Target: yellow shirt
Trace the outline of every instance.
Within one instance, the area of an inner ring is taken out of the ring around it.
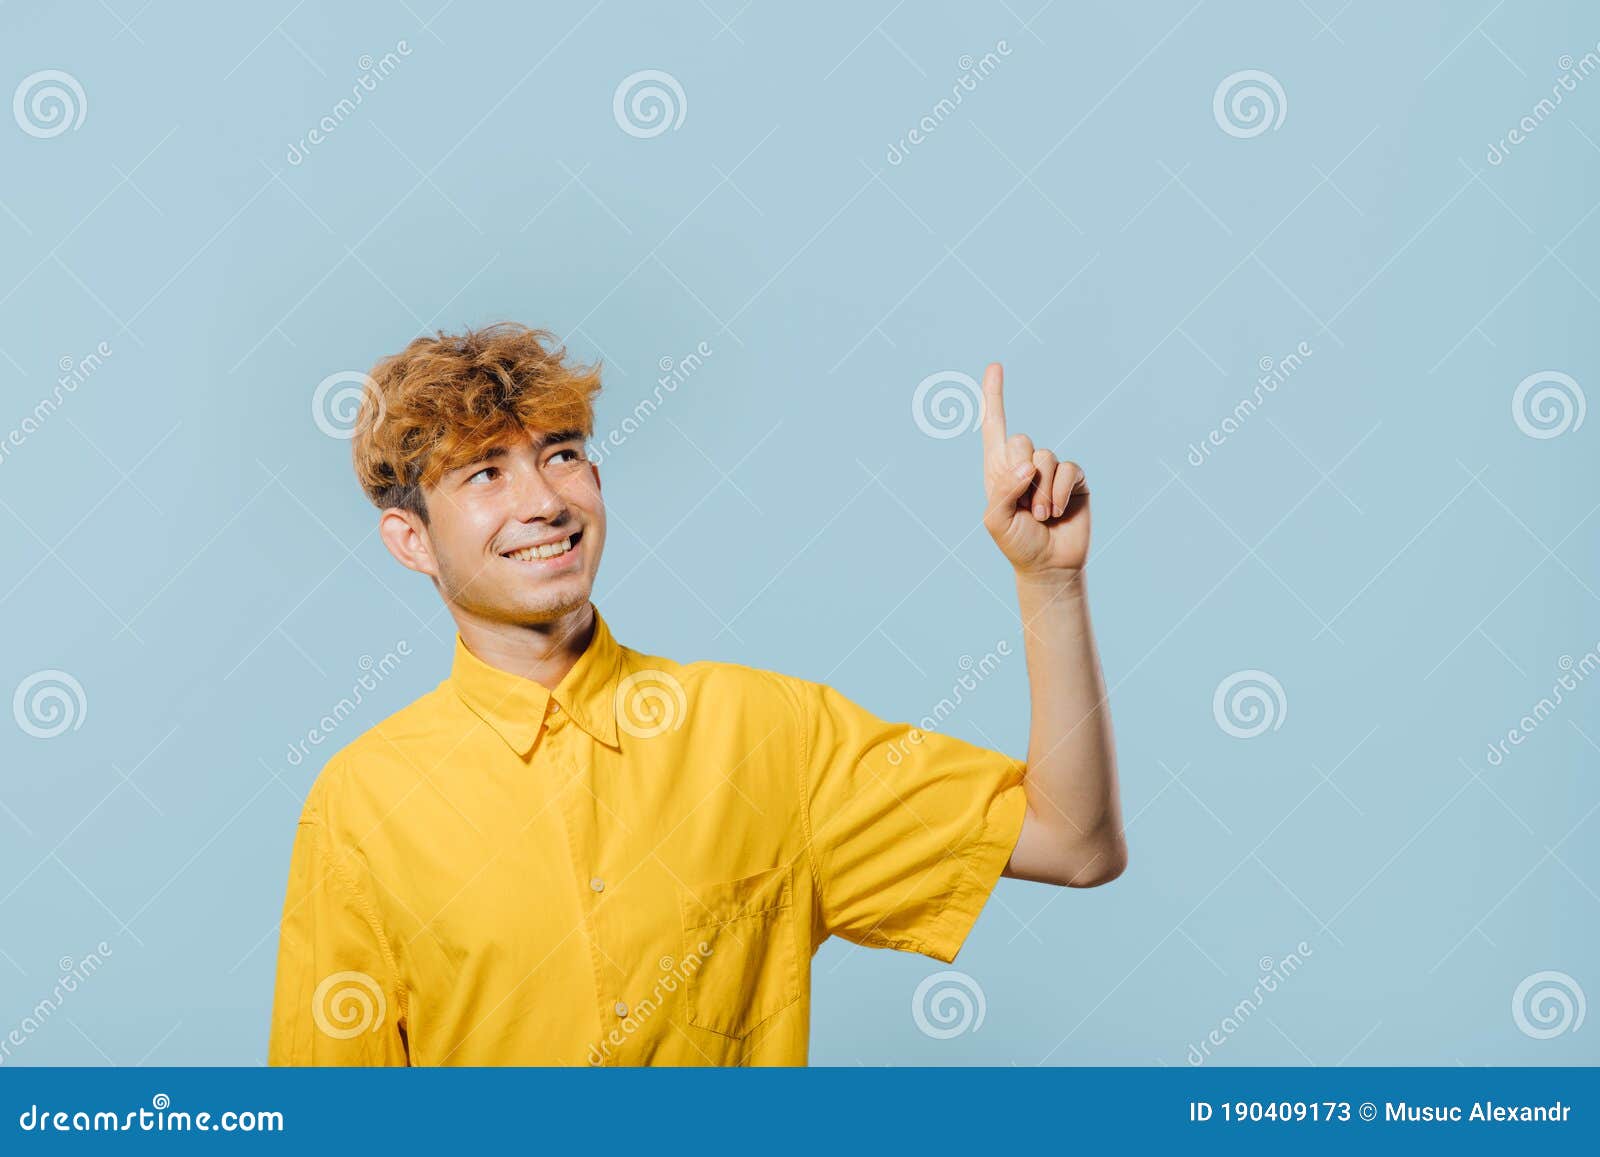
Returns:
[[[881,720],[823,684],[721,662],[678,663],[620,647],[597,612],[590,645],[555,690],[484,664],[457,638],[451,677],[332,756],[309,793],[296,835],[282,922],[268,1063],[279,1065],[804,1064],[807,1058],[812,956],[829,935],[952,961],[1006,864],[1024,819],[1023,761],[947,736]]]

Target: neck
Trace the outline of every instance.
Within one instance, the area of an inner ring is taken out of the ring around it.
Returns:
[[[464,643],[473,654],[490,666],[537,682],[553,690],[585,651],[592,637],[595,625],[595,613],[592,603],[586,602],[554,620],[524,624],[482,621],[463,614],[457,616],[457,625]]]

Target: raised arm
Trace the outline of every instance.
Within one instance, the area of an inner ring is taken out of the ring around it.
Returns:
[[[1020,837],[1004,874],[1011,877],[1086,888],[1112,880],[1124,870],[1128,858],[1118,796],[1114,742],[1105,689],[1091,625],[1084,578],[1090,539],[1089,491],[1081,467],[1035,446],[1027,435],[1006,433],[1002,366],[992,362],[984,373],[982,434],[987,507],[984,524],[1015,572],[1030,689],[1031,721],[1025,790],[1028,806]]]

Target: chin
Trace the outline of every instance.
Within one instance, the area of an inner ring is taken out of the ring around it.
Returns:
[[[477,617],[510,625],[532,625],[555,621],[588,604],[593,588],[593,576],[581,570],[535,582],[530,581],[487,583],[480,581],[467,588],[449,592],[446,601]]]
[[[552,585],[560,588],[542,592],[525,592],[515,601],[510,609],[515,617],[521,622],[546,622],[557,619],[588,604],[593,584],[572,582]]]

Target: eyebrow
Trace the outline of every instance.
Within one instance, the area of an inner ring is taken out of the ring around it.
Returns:
[[[535,451],[540,452],[553,446],[575,441],[582,442],[586,435],[580,430],[556,431],[533,439]],[[456,468],[452,473],[505,457],[509,451],[503,446],[495,446],[485,450],[461,466]]]
[[[565,430],[551,433],[534,440],[535,448],[541,450],[551,446],[574,441],[582,442],[586,435],[580,430]]]

